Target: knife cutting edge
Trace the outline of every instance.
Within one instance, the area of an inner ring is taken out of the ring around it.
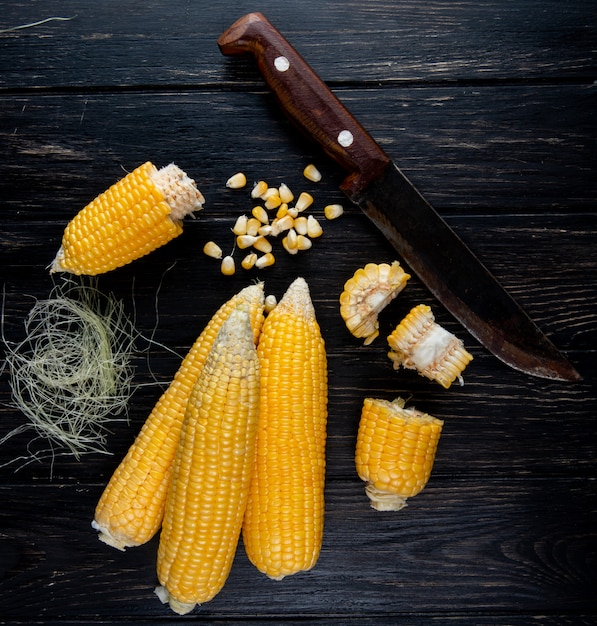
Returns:
[[[340,187],[350,200],[357,204],[386,237],[411,269],[446,308],[476,339],[501,360],[515,369],[538,377],[566,381],[579,381],[582,377],[416,189],[389,157],[336,97],[302,57],[270,22],[260,13],[250,13],[239,19],[218,38],[218,46],[224,55],[253,54],[263,77],[278,99],[285,112],[299,128],[318,143],[349,174]]]

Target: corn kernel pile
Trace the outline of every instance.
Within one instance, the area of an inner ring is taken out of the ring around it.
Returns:
[[[238,217],[232,229],[235,239],[235,248],[245,252],[240,264],[243,269],[248,270],[254,267],[262,269],[276,263],[270,238],[281,236],[282,246],[287,253],[294,255],[312,247],[312,240],[323,235],[323,229],[318,219],[312,214],[306,215],[305,210],[312,206],[314,199],[310,193],[303,191],[297,197],[284,182],[278,187],[270,187],[266,181],[260,180],[254,184],[250,195],[252,200],[261,202],[252,208],[250,215],[244,214]],[[233,254],[224,255],[222,247],[214,241],[208,241],[202,249],[205,254],[221,261],[221,271],[223,275],[233,275],[236,271],[236,263]],[[226,187],[232,189],[243,189],[247,184],[246,174],[238,171],[227,180]],[[324,217],[329,220],[335,219],[343,214],[343,208],[339,203],[324,207]],[[314,165],[310,164],[305,167],[303,174],[306,179],[312,182],[320,182],[322,175]]]

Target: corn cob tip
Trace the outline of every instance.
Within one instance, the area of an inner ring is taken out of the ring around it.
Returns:
[[[277,306],[281,310],[288,309],[305,316],[309,319],[315,318],[315,313],[307,281],[303,277],[298,277],[290,284]]]
[[[164,585],[155,587],[154,592],[162,604],[169,604],[170,608],[176,613],[180,615],[185,615],[194,609],[199,604],[195,603],[182,603],[171,597]]]
[[[117,538],[114,534],[112,534],[108,528],[102,525],[95,520],[93,520],[91,524],[92,528],[98,531],[98,539],[104,543],[121,551],[125,551],[125,548],[133,545],[122,540]]]

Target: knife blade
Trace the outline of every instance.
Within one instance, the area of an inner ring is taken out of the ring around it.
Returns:
[[[317,75],[304,59],[262,13],[255,12],[240,18],[218,38],[218,46],[224,55],[252,54],[265,80],[289,117],[303,132],[318,142],[325,152],[349,173],[340,187],[350,200],[358,205],[387,238],[408,266],[454,317],[484,346],[507,365],[533,376],[565,381],[579,381],[581,376],[407,178],[382,149]]]

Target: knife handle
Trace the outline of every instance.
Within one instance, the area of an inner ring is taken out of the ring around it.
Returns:
[[[369,182],[378,177],[391,160],[374,140],[349,112],[301,56],[269,21],[261,13],[255,12],[246,15],[238,20],[218,38],[218,45],[223,55],[253,54],[265,80],[280,102],[285,112],[300,129],[313,139],[341,166],[350,173],[341,186],[350,196],[363,189]]]

